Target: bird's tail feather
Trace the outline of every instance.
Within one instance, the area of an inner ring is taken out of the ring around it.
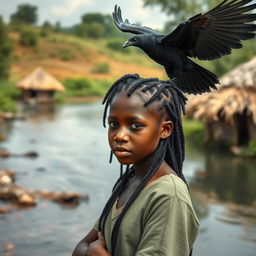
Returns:
[[[177,85],[183,92],[191,94],[201,94],[205,92],[210,92],[211,88],[216,89],[217,89],[216,84],[220,83],[219,82],[218,77],[214,74],[208,70],[202,67],[189,59],[188,60],[188,64],[189,62],[188,68],[184,69],[182,73],[177,77],[176,76],[176,81]]]

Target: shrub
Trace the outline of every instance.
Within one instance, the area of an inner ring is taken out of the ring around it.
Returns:
[[[116,51],[119,51],[123,53],[128,53],[130,52],[130,48],[124,48],[123,50],[122,45],[124,42],[124,40],[122,39],[112,39],[108,41],[106,45],[109,49]]]
[[[13,112],[13,113],[17,111],[17,109],[16,102],[11,98],[7,97],[3,95],[0,95],[0,111],[9,112]]]
[[[66,48],[62,48],[61,50],[60,48],[59,55],[60,59],[66,61],[68,61],[74,59],[75,56],[74,55],[70,50]]]
[[[48,37],[49,33],[48,30],[44,29],[41,29],[40,34],[40,36],[45,38]]]
[[[12,112],[16,112],[17,108],[16,107],[16,101],[20,96],[20,91],[14,87],[14,84],[6,81],[0,81],[0,111]]]
[[[104,33],[104,29],[103,25],[97,22],[93,22],[91,23],[83,23],[75,26],[74,29],[74,33],[79,37],[83,37],[94,38],[94,39],[98,38],[103,37]]]
[[[100,63],[96,64],[92,70],[92,73],[108,73],[110,72],[110,68],[108,63]]]
[[[11,58],[11,54],[13,50],[13,46],[8,34],[8,30],[2,19],[0,15],[0,79],[6,79],[9,77],[10,65]]]
[[[80,96],[78,97],[85,96],[100,96],[104,95],[110,84],[106,81],[90,80],[92,79],[82,78],[76,78],[72,79],[68,79],[64,81],[64,85],[67,91],[63,94],[62,98],[68,97],[71,96]]]
[[[183,122],[184,135],[191,140],[197,143],[202,144],[204,139],[204,123],[193,119],[184,119]]]
[[[256,140],[251,140],[247,146],[240,148],[240,152],[236,154],[239,156],[244,157],[256,157]]]
[[[38,36],[34,31],[26,29],[27,30],[23,30],[20,34],[20,38],[19,43],[22,45],[29,47],[36,47],[38,44]]]

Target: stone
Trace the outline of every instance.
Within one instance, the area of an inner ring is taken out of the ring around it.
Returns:
[[[33,197],[28,194],[25,194],[21,195],[18,199],[18,203],[24,205],[36,205],[36,201]]]
[[[0,157],[7,158],[10,156],[10,152],[9,152],[5,150],[0,150]]]
[[[12,180],[10,176],[6,175],[2,175],[1,177],[0,175],[0,184],[4,185],[2,184],[8,184],[12,183]]]

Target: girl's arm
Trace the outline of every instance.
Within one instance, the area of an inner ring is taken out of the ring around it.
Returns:
[[[72,256],[85,256],[89,245],[93,242],[97,240],[98,238],[98,231],[94,229],[92,229],[76,246],[72,254]]]
[[[77,245],[74,250],[72,254],[72,256],[111,256],[107,251],[105,241],[101,234],[96,230],[94,229],[92,229]]]

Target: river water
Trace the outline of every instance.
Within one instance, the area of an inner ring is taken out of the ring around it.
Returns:
[[[18,209],[6,214],[0,215],[0,255],[31,256],[70,256],[75,245],[92,227],[111,191],[111,187],[119,174],[119,168],[117,162],[108,165],[109,153],[106,135],[106,130],[102,126],[102,106],[98,102],[85,104],[69,104],[55,107],[47,111],[30,110],[26,121],[18,120],[0,129],[7,134],[7,140],[0,143],[0,147],[14,153],[18,154],[34,150],[39,153],[39,158],[12,157],[0,160],[0,169],[11,169],[17,172],[16,183],[30,189],[46,189],[52,191],[72,191],[89,195],[89,201],[80,203],[78,207],[64,206],[45,200],[39,200],[36,207],[25,209]],[[255,160],[235,158],[227,155],[203,151],[187,142],[186,159],[184,166],[184,173],[189,183],[194,204],[200,220],[201,226],[200,233],[196,241],[193,256],[224,256],[228,255],[237,256],[256,256],[256,164]],[[0,206],[6,203],[0,201]]]

